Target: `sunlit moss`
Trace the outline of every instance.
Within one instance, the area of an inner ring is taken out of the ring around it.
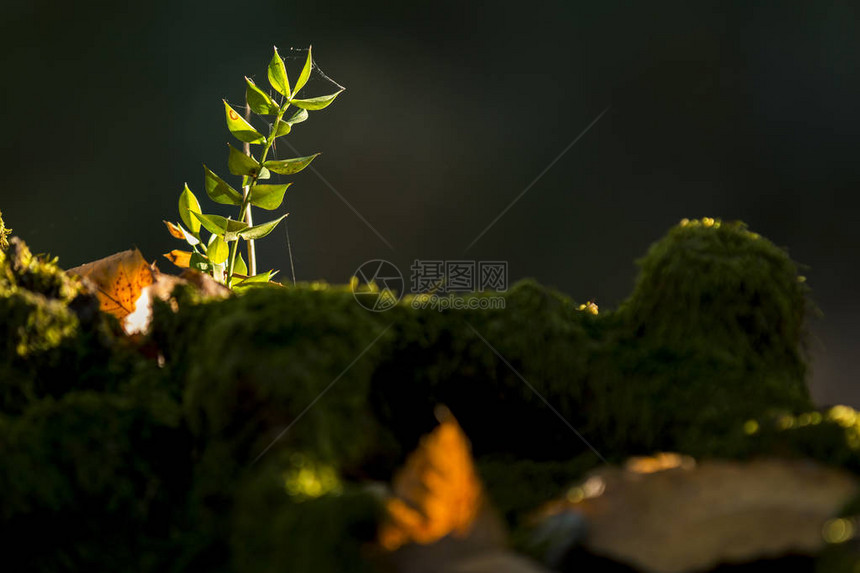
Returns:
[[[755,420],[749,420],[744,423],[744,432],[748,435],[756,434],[759,430],[759,423]]]
[[[851,407],[843,405],[838,405],[831,408],[827,413],[827,419],[833,421],[846,428],[850,428],[858,424],[858,413]]]
[[[828,520],[824,525],[822,529],[822,536],[827,543],[835,544],[842,543],[854,538],[855,534],[855,526],[852,520],[844,518],[838,518],[836,519]]]
[[[296,453],[291,456],[291,467],[284,471],[285,488],[290,495],[299,499],[317,498],[323,495],[342,493],[342,485],[334,468],[330,465],[319,463],[304,455]]]
[[[8,248],[8,242],[7,238],[10,234],[12,230],[7,228],[6,227],[2,217],[2,212],[0,212],[0,252]]]
[[[597,304],[592,301],[588,301],[587,303],[581,304],[577,307],[577,310],[584,311],[594,315],[599,315],[599,309]]]

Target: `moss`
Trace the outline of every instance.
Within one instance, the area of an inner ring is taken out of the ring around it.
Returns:
[[[368,573],[375,570],[367,548],[375,539],[381,512],[381,504],[378,498],[367,489],[347,483],[333,482],[328,476],[336,470],[319,463],[309,465],[307,457],[294,452],[275,457],[240,483],[230,541],[234,570],[239,573],[336,571],[346,573]],[[302,470],[309,473],[300,479],[306,482],[305,487],[293,483]],[[325,483],[338,485],[334,487],[324,487]]]
[[[0,534],[4,540],[5,560],[27,566],[32,571],[125,570],[129,554],[139,559],[137,570],[145,570],[147,561],[165,563],[172,523],[172,507],[181,499],[188,480],[187,441],[181,440],[178,428],[178,405],[156,398],[157,392],[130,397],[97,392],[71,392],[59,400],[48,398],[31,405],[23,415],[12,418],[0,416],[0,454],[5,462],[0,467]],[[51,551],[32,552],[33,538]]]
[[[807,368],[802,352],[804,318],[808,309],[807,290],[788,255],[741,225],[707,220],[682,223],[648,251],[633,296],[617,311],[592,315],[562,295],[525,280],[505,294],[505,309],[455,312],[415,311],[403,305],[391,314],[395,321],[395,343],[390,355],[375,372],[373,397],[379,417],[410,447],[432,424],[432,404],[445,402],[459,418],[478,454],[509,453],[533,459],[567,459],[588,449],[562,418],[609,458],[662,449],[705,455],[716,445],[714,438],[772,407],[797,412],[813,407],[805,383]],[[414,373],[405,380],[402,372]]]
[[[0,251],[3,251],[7,249],[9,245],[7,237],[11,234],[12,229],[9,229],[6,227],[2,217],[2,212],[0,212]]]
[[[73,335],[77,328],[77,317],[68,307],[68,303],[84,290],[82,286],[56,266],[56,261],[33,256],[24,243],[13,237],[10,249],[0,251],[0,324],[4,325],[5,356],[27,357],[58,346],[63,340]]]
[[[794,414],[787,412],[772,411],[748,420],[739,427],[723,435],[714,450],[715,455],[734,458],[761,455],[778,455],[810,458],[860,474],[860,413],[847,406],[836,406],[820,410],[812,410]]]
[[[228,439],[242,448],[245,459],[252,459],[270,444],[280,431],[302,417],[278,443],[279,448],[301,444],[327,459],[345,462],[358,459],[372,442],[376,426],[367,406],[368,381],[384,341],[375,341],[385,330],[354,301],[350,293],[342,288],[305,288],[301,289],[256,289],[229,299],[181,307],[175,317],[177,330],[156,335],[170,346],[185,349],[178,366],[171,353],[167,366],[185,374],[185,413],[195,434],[205,439]]]
[[[583,424],[586,412],[581,406],[588,400],[587,378],[591,351],[601,344],[603,325],[594,315],[578,311],[573,301],[532,281],[517,283],[504,297],[505,309],[452,311],[414,310],[406,304],[389,313],[393,321],[394,343],[375,372],[371,397],[378,415],[400,440],[406,452],[414,447],[419,437],[434,425],[433,408],[437,403],[445,403],[457,417],[471,441],[476,455],[506,453],[536,459],[562,459],[579,454],[585,447],[543,401],[542,397],[575,426]],[[491,295],[466,295],[471,299]]]
[[[805,318],[809,310],[808,290],[795,264],[786,253],[765,239],[748,231],[742,223],[725,223],[708,219],[681,223],[651,248],[640,264],[641,271],[632,296],[616,314],[623,325],[605,349],[603,383],[607,391],[620,385],[630,390],[627,407],[638,411],[641,424],[624,423],[632,416],[617,416],[602,427],[607,432],[611,426],[632,436],[640,436],[643,448],[677,449],[694,454],[707,454],[710,438],[736,426],[739,418],[750,417],[772,408],[798,412],[813,408],[805,381],[808,368],[803,354]]]
[[[357,304],[347,288],[318,285],[250,290],[224,300],[203,300],[189,288],[177,288],[169,302],[155,302],[151,343],[163,356],[163,368],[143,358],[92,305],[81,284],[66,276],[53,261],[33,256],[15,238],[0,258],[0,328],[8,336],[0,372],[0,456],[12,462],[0,471],[0,487],[15,494],[2,506],[16,540],[33,534],[46,519],[64,562],[44,563],[42,570],[71,570],[85,561],[124,570],[121,554],[140,556],[139,570],[170,562],[172,569],[220,572],[270,570],[360,570],[364,566],[362,540],[372,537],[379,507],[374,497],[356,485],[367,480],[386,480],[435,422],[432,413],[438,402],[449,406],[469,437],[489,494],[515,529],[533,506],[555,495],[599,461],[575,432],[579,432],[609,461],[658,449],[734,457],[779,451],[811,456],[860,472],[854,445],[860,436],[837,419],[770,432],[768,421],[813,410],[804,382],[807,368],[802,351],[808,292],[787,254],[739,225],[705,220],[677,226],[647,252],[633,295],[616,311],[592,315],[566,296],[527,280],[502,295],[505,308],[474,310],[415,310],[409,297],[387,313],[370,313]],[[162,529],[130,542],[127,532],[144,521]],[[107,529],[108,550],[95,557],[99,529]],[[76,514],[92,515],[73,530]],[[65,541],[60,536],[63,527],[76,531]],[[754,418],[760,431],[743,431]],[[498,295],[466,294],[469,300]]]
[[[195,439],[197,460],[188,503],[192,538],[182,563],[193,570],[228,571],[230,562],[263,564],[263,556],[251,558],[247,544],[271,544],[264,554],[280,562],[289,557],[297,568],[311,558],[323,564],[332,559],[332,545],[319,538],[310,546],[295,520],[323,519],[319,527],[340,528],[349,512],[350,494],[331,496],[294,507],[286,495],[283,475],[276,495],[284,496],[283,515],[271,515],[275,522],[296,531],[297,545],[280,538],[261,534],[259,516],[255,521],[247,511],[245,493],[237,493],[240,481],[250,483],[285,452],[305,451],[341,479],[364,477],[365,461],[378,454],[380,445],[391,442],[368,408],[369,377],[387,340],[383,324],[360,307],[346,288],[308,285],[293,289],[254,289],[221,301],[196,300],[186,292],[175,293],[175,312],[170,303],[156,304],[153,338],[164,351],[164,370],[172,379],[181,381],[184,414]],[[286,546],[294,556],[283,556]]]
[[[144,360],[120,332],[117,320],[98,311],[99,303],[80,280],[65,273],[57,264],[56,259],[32,255],[23,241],[13,236],[8,251],[0,251],[0,366],[0,411],[8,414],[19,413],[31,402],[47,396],[59,397],[70,390],[115,390],[123,383],[146,371],[155,372],[155,365]]]

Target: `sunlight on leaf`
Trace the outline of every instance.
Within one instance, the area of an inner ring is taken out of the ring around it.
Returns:
[[[458,423],[447,409],[440,408],[440,424],[433,432],[422,439],[418,449],[409,456],[404,467],[396,476],[393,483],[394,497],[386,502],[387,519],[379,530],[379,543],[388,551],[393,551],[408,543],[431,544],[450,534],[462,538],[469,534],[483,503],[482,487],[473,464],[469,443]]]
[[[270,234],[281,221],[289,215],[285,214],[278,219],[265,223],[238,231],[237,235],[246,240],[254,240],[262,238]]]
[[[237,149],[228,143],[229,152],[228,161],[228,169],[231,174],[239,176],[251,176],[257,173],[261,167],[257,160]]]
[[[279,160],[271,160],[264,163],[265,167],[274,172],[283,175],[289,175],[297,173],[306,168],[320,154],[319,153],[309,156],[289,159]]]
[[[286,120],[286,122],[292,125],[297,124],[303,122],[307,120],[309,115],[307,110],[303,109],[299,109],[290,119]]]
[[[234,269],[234,276],[239,275],[247,275],[248,271],[247,266],[243,258],[241,252],[237,256]]]
[[[190,212],[201,212],[200,205],[196,197],[186,183],[179,200],[179,213],[182,220],[191,231],[195,234],[199,233],[201,225],[198,220],[191,216]]]
[[[280,121],[277,126],[275,134],[275,138],[280,137],[289,134],[291,130],[291,124],[287,122]]]
[[[292,95],[297,95],[300,90],[304,87],[310,77],[312,66],[312,47],[309,46],[306,61],[294,88]]]
[[[226,115],[227,126],[229,130],[235,137],[241,141],[253,144],[260,144],[265,143],[265,137],[257,131],[224,100],[225,111]]]
[[[212,171],[204,164],[203,166],[204,170],[205,188],[208,196],[214,201],[221,204],[234,205],[242,205],[242,195],[239,193]]]
[[[287,189],[292,183],[288,183],[281,185],[257,185],[251,188],[251,196],[250,201],[252,205],[268,210],[272,210],[276,209],[281,205],[285,193]]]
[[[227,259],[229,255],[229,247],[225,241],[219,235],[215,235],[213,241],[208,247],[207,254],[211,262],[217,265],[224,263]]]
[[[275,47],[273,57],[269,64],[267,72],[268,78],[272,88],[282,95],[288,98],[292,95],[287,74],[284,63],[278,52],[277,47]]]
[[[224,240],[229,242],[237,239],[239,231],[246,229],[248,227],[247,223],[236,221],[220,216],[212,214],[204,214],[192,211],[192,216],[198,219],[205,229],[214,235],[218,235],[223,236]]]
[[[138,249],[134,249],[121,252],[102,259],[73,268],[67,271],[90,280],[97,288],[96,294],[100,302],[101,311],[108,312],[121,320],[134,311],[136,302],[140,296],[143,288],[153,283],[153,274],[151,268]]]
[[[323,109],[332,103],[335,99],[344,90],[342,90],[332,94],[306,99],[291,99],[290,103],[297,107],[308,110],[319,110]]]
[[[166,258],[172,263],[178,267],[183,268],[188,268],[190,265],[190,261],[192,254],[191,252],[178,250],[172,250],[172,251],[163,255]]]
[[[278,113],[279,108],[267,93],[263,92],[250,78],[245,77],[247,85],[246,92],[246,100],[254,113],[261,115],[274,115]]]

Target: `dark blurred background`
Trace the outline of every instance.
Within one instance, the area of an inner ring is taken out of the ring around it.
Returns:
[[[5,1],[0,30],[3,81],[0,206],[8,224],[36,250],[52,252],[68,268],[136,245],[165,270],[173,268],[160,254],[181,246],[168,236],[160,220],[178,220],[176,202],[185,180],[205,203],[201,162],[226,176],[226,132],[221,98],[243,102],[245,74],[263,83],[273,43],[283,51],[312,44],[319,68],[348,89],[335,103],[295,129],[288,140],[302,154],[322,151],[315,168],[393,247],[393,251],[315,174],[307,170],[294,177],[285,204],[298,279],[344,283],[364,260],[390,259],[407,275],[412,259],[509,260],[511,280],[531,276],[580,300],[596,299],[601,308],[613,308],[629,294],[637,271],[633,261],[680,218],[707,216],[743,220],[804,264],[822,317],[813,322],[813,393],[820,402],[860,405],[856,373],[860,340],[858,186],[860,179],[860,41],[857,2],[342,2],[174,2],[102,3]],[[261,266],[290,275],[285,233],[282,229],[259,243]],[[465,248],[608,106],[608,112],[466,253]],[[280,157],[296,155],[281,145]]]

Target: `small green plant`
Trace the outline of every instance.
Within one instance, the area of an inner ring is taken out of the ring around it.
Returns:
[[[263,184],[259,182],[271,179],[271,174],[292,175],[306,168],[319,154],[289,159],[268,159],[269,153],[278,138],[289,134],[293,126],[306,120],[309,112],[326,108],[343,90],[327,95],[303,99],[297,97],[310,78],[313,67],[311,48],[295,85],[291,86],[283,59],[276,48],[268,67],[268,80],[276,95],[268,94],[246,77],[246,114],[244,118],[224,100],[227,127],[234,137],[245,144],[243,152],[229,144],[228,169],[232,175],[241,177],[241,193],[204,165],[204,180],[206,193],[213,202],[240,207],[237,220],[203,212],[196,197],[186,183],[179,200],[179,214],[183,224],[165,222],[171,235],[187,242],[191,247],[191,252],[175,250],[165,256],[179,266],[200,269],[231,288],[269,282],[276,270],[257,274],[253,242],[271,233],[287,214],[258,225],[253,224],[251,206],[272,211],[280,207],[289,184]],[[251,111],[260,116],[274,116],[267,136],[260,133],[249,123]],[[248,242],[248,265],[239,252],[239,240]],[[250,152],[250,145],[259,145],[261,150],[256,156]],[[285,115],[291,106],[298,109],[287,119]],[[210,233],[206,241],[201,235],[202,228]]]

